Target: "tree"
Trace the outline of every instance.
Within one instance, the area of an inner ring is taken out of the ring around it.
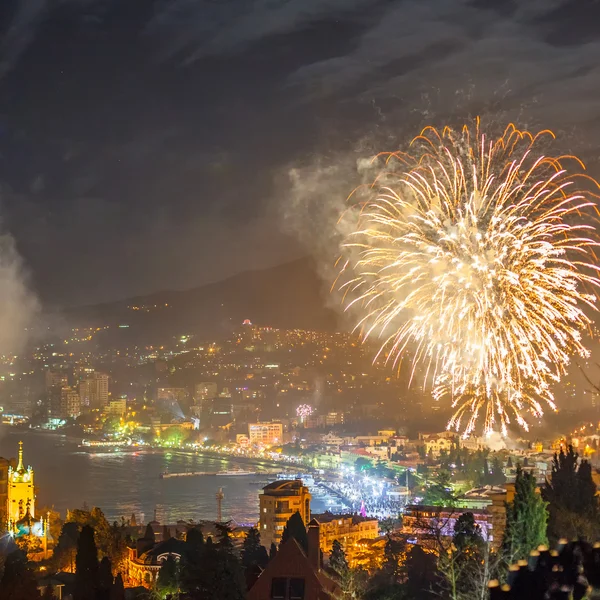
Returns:
[[[491,470],[488,483],[490,485],[498,486],[503,484],[507,481],[503,471],[502,464],[498,457],[494,456],[492,460]]]
[[[114,579],[112,573],[112,568],[110,560],[105,555],[100,562],[98,569],[98,592],[96,596],[98,600],[109,600],[110,593]]]
[[[467,512],[460,515],[455,524],[454,528],[453,543],[459,551],[469,548],[478,548],[482,546],[483,540],[480,527],[475,521],[473,513]]]
[[[69,511],[67,521],[76,523],[80,531],[86,525],[92,527],[95,533],[95,539],[96,545],[102,556],[110,556],[110,550],[112,542],[112,536],[111,527],[100,508],[94,507],[90,510],[76,509]]]
[[[578,455],[570,444],[566,452],[561,448],[560,454],[555,453],[553,460],[551,477],[542,488],[542,497],[548,504],[548,525],[547,534],[551,542],[555,542],[562,537],[572,538],[595,539],[600,531],[597,517],[598,513],[598,499],[591,490],[595,488],[591,475],[591,467],[584,459],[578,467]]]
[[[432,484],[426,489],[423,501],[423,505],[434,506],[452,506],[455,500],[450,481],[450,473],[447,471],[441,470]]]
[[[402,566],[404,562],[403,560],[406,549],[405,543],[400,539],[395,538],[388,534],[384,550],[384,558],[382,568],[383,573],[390,583],[396,583],[399,578],[403,575]]]
[[[272,560],[277,554],[277,547],[275,543],[273,541],[269,549],[269,560]]]
[[[157,580],[157,590],[164,596],[173,595],[179,590],[178,573],[178,566],[173,556],[169,554],[167,558],[163,563],[160,569]]]
[[[438,537],[438,568],[442,577],[441,586],[447,596],[452,600],[486,600],[488,596],[487,584],[495,569],[495,561],[491,559],[489,544],[484,541],[479,527],[476,523],[472,513],[464,513],[456,521],[451,545],[444,545],[442,537]]]
[[[299,512],[297,510],[288,520],[282,533],[281,544],[282,544],[292,538],[296,539],[302,549],[308,554],[308,538],[306,529],[302,518]]]
[[[53,566],[57,571],[60,570],[71,572],[75,572],[75,559],[77,551],[77,544],[79,537],[79,530],[77,524],[72,522],[67,522],[62,527],[52,558]]]
[[[435,597],[434,591],[438,584],[436,558],[434,554],[429,552],[425,552],[422,546],[415,543],[407,554],[405,565],[406,573],[406,589],[408,597],[412,600],[428,600]]]
[[[54,593],[54,589],[53,589],[52,585],[47,585],[45,588],[43,593],[41,597],[41,600],[57,600],[57,599]]]
[[[268,561],[268,555],[266,549],[260,544],[260,532],[255,527],[251,527],[248,531],[243,543],[242,553],[241,554],[243,567],[247,569],[253,566],[257,565],[264,569]]]
[[[205,541],[201,529],[197,527],[188,530],[186,536],[183,554],[180,565],[180,585],[182,589],[191,593],[199,588],[201,580],[201,576],[203,557],[205,549]]]
[[[75,592],[74,596],[75,600],[93,600],[95,596],[98,585],[98,553],[94,538],[94,531],[89,525],[83,527],[79,536],[77,547],[75,579]]]
[[[149,522],[146,527],[143,539],[146,540],[154,542],[155,540],[155,536],[154,531],[151,524]]]
[[[4,598],[12,600],[31,600],[38,597],[37,584],[33,573],[29,566],[26,556],[21,550],[17,549],[7,555],[4,565],[4,571],[0,585],[0,598]]]
[[[125,592],[124,583],[122,577],[120,573],[118,573],[114,581],[110,594],[110,600],[125,600]]]
[[[517,468],[515,484],[515,495],[513,501],[506,505],[506,524],[502,546],[505,561],[509,564],[513,564],[518,560],[527,559],[531,551],[543,544],[547,544],[546,530],[548,517],[547,504],[536,490],[536,484],[534,476],[530,473],[523,472],[519,464]]]
[[[341,577],[345,575],[349,568],[345,552],[339,540],[335,539],[332,544],[332,548],[329,559],[329,565],[337,575]]]

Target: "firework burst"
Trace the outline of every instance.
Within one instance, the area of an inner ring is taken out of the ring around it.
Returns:
[[[435,130],[429,126],[411,142],[410,153],[395,152],[378,155],[386,164],[374,182],[364,189],[368,198],[350,210],[360,210],[357,226],[344,241],[344,258],[339,279],[346,309],[359,308],[357,326],[364,340],[377,337],[381,344],[375,360],[383,357],[397,368],[406,353],[412,357],[412,370],[419,368],[424,381],[430,383],[434,399],[449,397],[455,412],[447,427],[470,434],[481,417],[486,434],[498,428],[504,435],[513,418],[522,428],[528,429],[527,415],[539,418],[545,405],[555,409],[551,385],[560,380],[572,355],[588,356],[581,334],[591,324],[585,308],[596,309],[595,288],[600,284],[594,251],[597,196],[584,189],[599,185],[583,173],[583,163],[573,156],[547,157],[534,150],[542,136],[555,137],[547,130],[534,136],[509,125],[500,138],[489,138],[481,132],[478,120],[473,128]]]

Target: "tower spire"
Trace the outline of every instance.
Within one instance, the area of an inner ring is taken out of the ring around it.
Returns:
[[[19,441],[18,462],[17,468],[17,472],[20,472],[26,470],[24,469],[23,458],[23,442]]]

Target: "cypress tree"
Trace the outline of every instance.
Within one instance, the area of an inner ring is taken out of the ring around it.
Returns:
[[[269,551],[269,560],[272,560],[277,554],[277,547],[275,543],[273,542],[272,541]]]
[[[25,553],[18,549],[7,555],[4,565],[4,571],[0,585],[0,598],[4,598],[12,600],[30,600],[38,597],[37,585],[34,574],[30,568]]]
[[[112,569],[110,560],[105,555],[100,562],[98,570],[98,594],[97,596],[98,600],[109,600],[110,593],[114,579],[112,575]]]
[[[549,516],[547,534],[551,542],[556,542],[560,537],[572,538],[594,539],[598,534],[599,528],[597,516],[598,512],[598,501],[595,495],[595,485],[592,478],[591,466],[584,459],[578,467],[578,455],[570,444],[565,452],[561,449],[560,453],[554,455],[551,477],[546,483],[542,490],[542,495],[548,504]]]
[[[242,555],[242,564],[246,570],[252,566],[257,565],[264,569],[268,560],[268,556],[266,550],[260,543],[260,533],[257,528],[252,527],[248,531],[243,543]]]
[[[78,540],[76,560],[75,587],[75,592],[74,596],[75,600],[94,600],[98,584],[98,561],[97,550],[94,538],[94,531],[91,527],[86,525],[82,529]]]
[[[154,531],[150,523],[148,523],[145,530],[144,537],[143,539],[154,542],[155,540],[155,536]]]
[[[535,479],[531,473],[523,472],[519,464],[517,470],[515,484],[515,495],[513,501],[506,505],[506,524],[502,546],[506,562],[510,564],[522,559],[527,559],[529,553],[540,545],[547,544],[546,529],[548,517],[547,504],[537,492]]]
[[[346,555],[339,540],[335,539],[332,544],[332,548],[329,559],[329,566],[340,576],[344,575],[348,570],[349,566],[347,560]]]
[[[438,597],[434,590],[439,582],[438,581],[436,558],[434,554],[424,551],[422,546],[415,543],[407,554],[405,563],[406,575],[406,589],[408,598],[412,598],[422,600]]]
[[[281,544],[285,543],[289,539],[294,538],[299,544],[306,554],[308,554],[308,538],[306,529],[302,518],[299,512],[297,510],[288,520],[282,533]]]
[[[125,592],[124,583],[122,577],[120,573],[118,573],[114,581],[111,591],[110,596],[110,600],[125,600]]]

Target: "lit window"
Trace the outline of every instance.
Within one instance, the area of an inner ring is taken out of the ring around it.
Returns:
[[[263,529],[267,529],[267,524],[265,524],[267,523],[263,524]]]

